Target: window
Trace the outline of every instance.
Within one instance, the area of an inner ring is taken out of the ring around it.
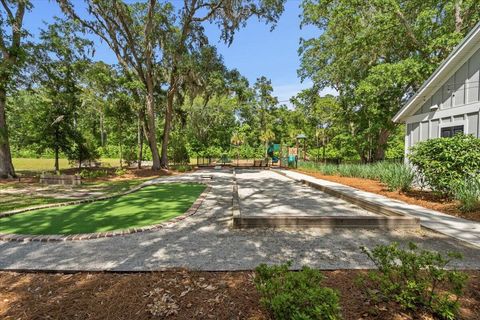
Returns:
[[[452,137],[459,133],[464,133],[464,126],[462,125],[458,126],[447,127],[441,128],[441,137],[447,137],[445,138]]]

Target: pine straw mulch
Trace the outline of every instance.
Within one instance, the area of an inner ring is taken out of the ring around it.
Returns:
[[[472,212],[463,212],[458,209],[458,202],[436,195],[432,192],[416,189],[407,192],[389,191],[384,184],[378,181],[374,180],[359,178],[324,175],[319,173],[308,172],[301,170],[293,170],[313,177],[338,183],[353,187],[361,190],[386,196],[387,197],[403,201],[410,204],[417,205],[445,213],[454,216],[475,221],[480,222],[480,209]]]
[[[72,274],[52,273],[30,273],[0,272],[0,319],[171,319],[270,319],[268,313],[259,303],[259,296],[252,281],[254,272],[197,272],[182,270],[169,270],[169,271],[145,273],[76,273]],[[425,312],[407,313],[402,311],[394,304],[386,304],[374,306],[355,283],[355,279],[366,271],[358,270],[343,270],[339,271],[326,271],[324,285],[336,288],[340,293],[343,319],[375,319],[398,320],[417,319],[430,320],[435,318]],[[469,271],[470,279],[465,296],[462,300],[461,319],[471,320],[480,319],[480,271]]]

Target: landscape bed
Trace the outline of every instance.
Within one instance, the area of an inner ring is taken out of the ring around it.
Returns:
[[[42,209],[29,211],[1,218],[0,233],[7,234],[46,235],[60,235],[83,234],[113,231],[154,225],[176,217],[186,212],[205,189],[205,185],[201,184],[181,183],[164,183],[145,187],[137,191],[125,195],[83,204]]]
[[[452,200],[436,195],[431,192],[415,189],[406,192],[390,191],[381,182],[374,180],[361,178],[337,176],[338,175],[325,175],[317,172],[313,172],[299,169],[294,171],[320,179],[326,180],[342,184],[365,191],[382,195],[411,204],[421,206],[430,209],[435,210],[454,216],[475,221],[480,222],[480,211],[466,212],[459,211],[457,201]]]
[[[260,302],[260,297],[252,282],[254,271],[238,272],[198,272],[182,270],[172,270],[161,272],[135,273],[76,273],[72,274],[54,273],[30,273],[0,272],[0,319],[41,319],[45,318],[62,319],[160,319],[162,310],[172,310],[172,315],[166,319],[272,319]],[[412,319],[433,320],[434,316],[422,311],[415,313],[402,311],[393,303],[374,305],[355,283],[358,276],[366,274],[366,271],[359,270],[324,271],[325,278],[323,284],[339,291],[342,317],[346,320],[362,319],[389,320],[405,320]],[[480,271],[467,271],[470,279],[464,296],[461,300],[460,318],[466,320],[480,319]],[[169,299],[167,304],[159,303],[165,293]],[[157,312],[157,317],[151,312]]]

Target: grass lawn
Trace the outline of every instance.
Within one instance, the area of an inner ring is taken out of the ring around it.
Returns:
[[[101,196],[116,193],[124,192],[148,179],[131,179],[129,180],[121,180],[94,182],[86,182],[79,186],[46,186],[35,183],[23,183],[23,182],[0,185],[0,190],[5,189],[19,189],[19,193],[8,193],[0,194],[0,213],[12,210],[52,203],[68,202],[76,199],[67,196],[72,193],[79,192],[96,192]],[[42,195],[34,190],[42,189]]]
[[[71,234],[101,232],[125,229],[132,227],[138,227],[152,225],[159,223],[183,214],[192,204],[204,190],[206,186],[199,184],[188,184],[172,183],[149,186],[131,194],[106,200],[90,203],[64,207],[37,210],[8,217],[0,218],[0,233],[33,234],[37,235],[46,234]]]
[[[54,159],[44,158],[13,158],[12,160],[16,171],[50,171],[54,169]],[[103,158],[99,160],[103,164],[107,164],[113,167],[119,166],[119,159]],[[71,168],[67,159],[59,159],[60,169],[66,169]]]

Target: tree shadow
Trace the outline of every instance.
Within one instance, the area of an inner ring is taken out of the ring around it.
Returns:
[[[387,244],[394,241],[401,243],[415,242],[422,248],[441,252],[458,251],[464,255],[464,260],[451,265],[467,269],[480,267],[480,252],[479,248],[440,234],[427,231],[391,231],[368,229],[311,229],[299,230],[277,229],[232,229],[230,225],[232,216],[232,175],[226,171],[219,172],[211,171],[214,177],[211,183],[213,188],[195,215],[156,231],[133,234],[120,237],[58,243],[22,243],[0,242],[0,268],[5,269],[91,270],[111,270],[124,271],[168,269],[174,267],[183,267],[195,270],[251,270],[261,263],[282,263],[292,260],[294,269],[306,265],[322,269],[346,269],[373,268],[372,264],[359,249],[360,246],[373,247],[380,244]]]

